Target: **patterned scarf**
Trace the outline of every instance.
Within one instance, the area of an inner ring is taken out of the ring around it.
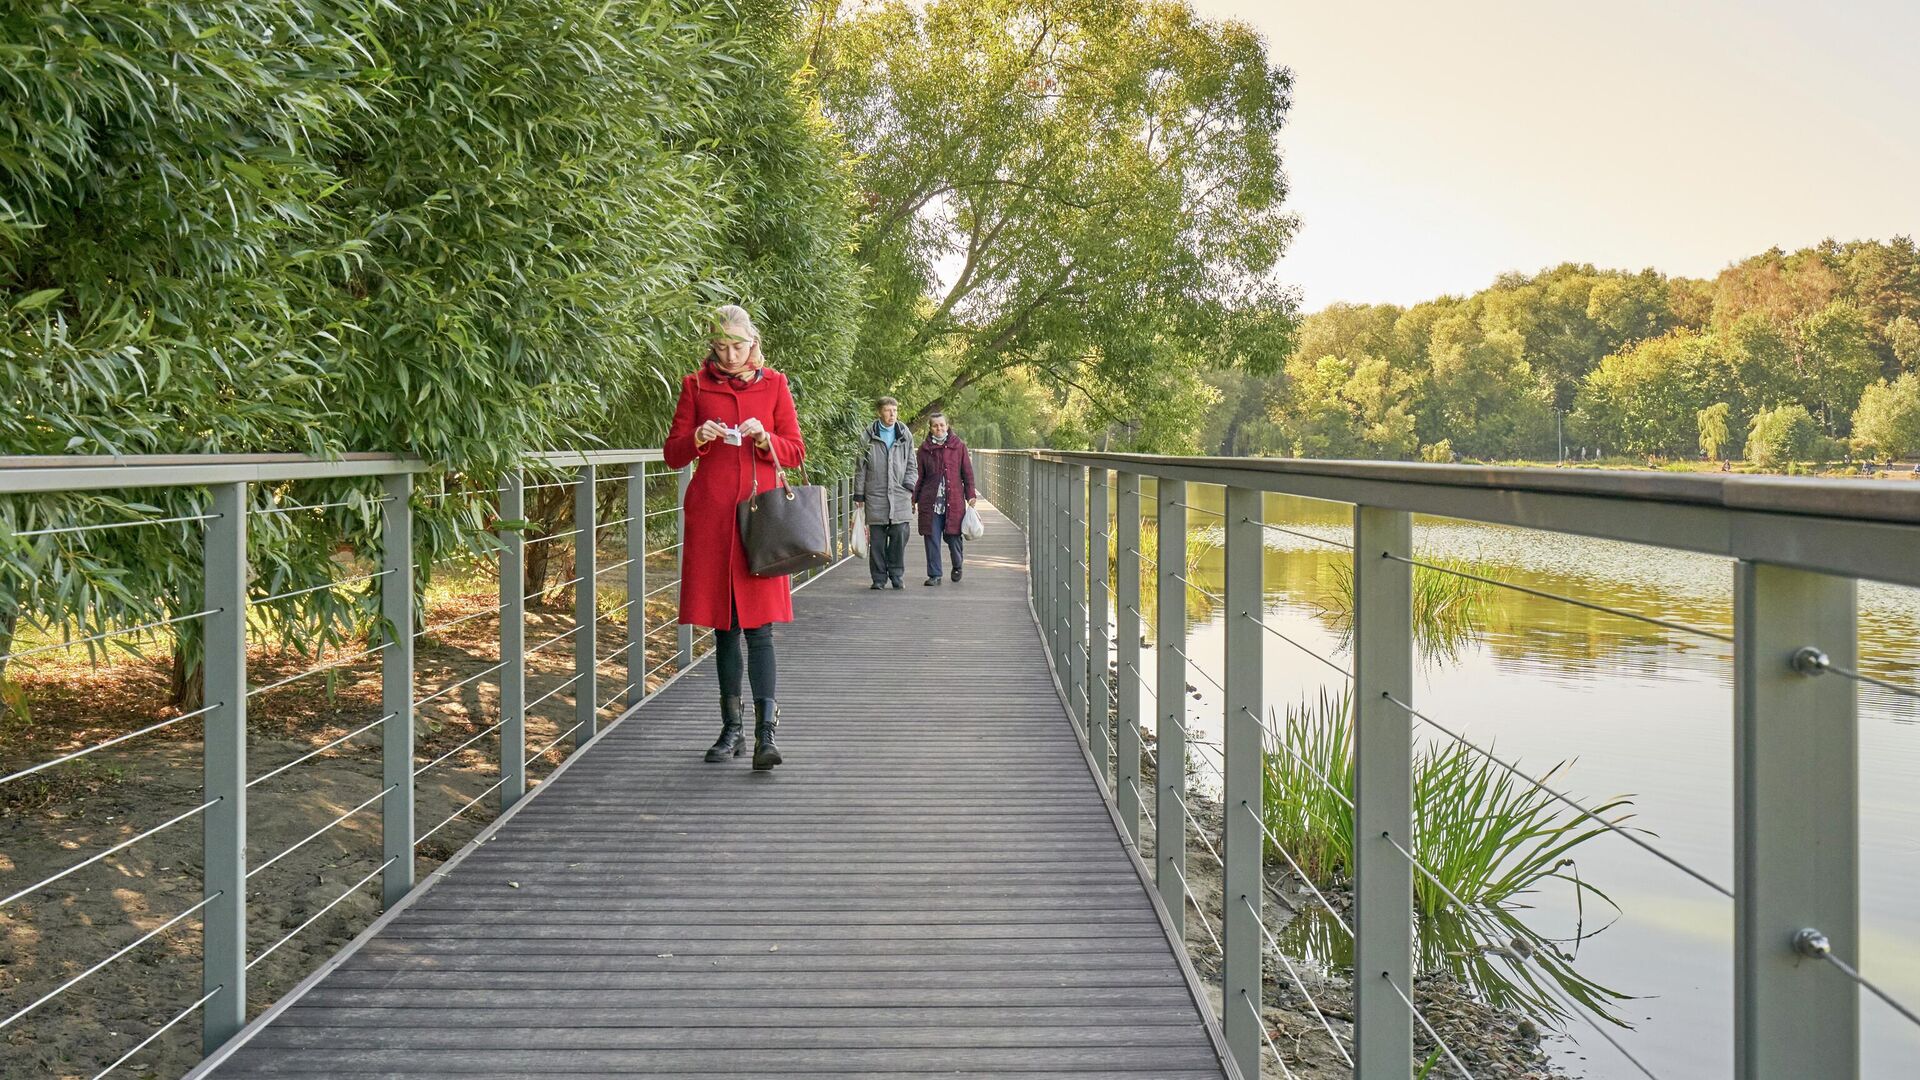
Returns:
[[[728,372],[715,360],[709,357],[704,366],[705,373],[717,382],[729,384],[736,390],[745,390],[758,381],[763,375],[761,369],[749,368],[746,376]]]

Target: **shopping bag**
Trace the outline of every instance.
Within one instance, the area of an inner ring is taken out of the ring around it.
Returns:
[[[857,504],[850,524],[850,542],[853,553],[857,556],[864,557],[868,551],[868,531],[864,506]]]
[[[983,521],[973,505],[968,505],[965,510],[961,528],[962,535],[969,540],[977,540],[984,536],[986,531]]]

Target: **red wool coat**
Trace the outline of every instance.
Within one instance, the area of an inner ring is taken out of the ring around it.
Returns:
[[[663,452],[667,466],[676,470],[697,461],[683,509],[685,524],[678,622],[723,630],[732,626],[736,609],[743,629],[793,620],[789,577],[756,578],[748,570],[736,520],[737,504],[752,495],[755,475],[762,492],[778,486],[773,455],[745,441],[737,447],[716,439],[696,449],[693,431],[710,419],[733,427],[750,418],[760,419],[784,468],[801,464],[805,451],[787,378],[773,369],[762,369],[762,377],[743,390],[701,373],[686,376]]]

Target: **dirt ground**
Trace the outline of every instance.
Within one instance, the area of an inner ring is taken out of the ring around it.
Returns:
[[[0,787],[0,896],[6,896],[200,804],[203,742],[197,721],[191,720]],[[201,827],[191,818],[0,910],[0,1018],[24,1007],[201,900]],[[200,922],[189,918],[0,1032],[6,1079],[93,1077],[200,998]],[[178,714],[167,706],[168,661],[133,659],[93,667],[79,650],[7,672],[31,705],[30,719],[0,716],[0,776]],[[259,865],[379,793],[382,768],[378,727],[254,787],[248,793],[249,867]],[[249,957],[260,954],[366,877],[381,863],[380,807],[377,802],[260,873],[248,890]],[[380,717],[380,670],[378,656],[262,694],[249,702],[248,776],[256,778]],[[431,872],[497,815],[499,767],[499,739],[490,733],[420,776],[416,790],[416,832],[423,834],[479,797],[479,801],[419,846],[418,877]],[[490,667],[499,657],[497,614],[480,614],[499,602],[491,579],[434,594],[425,625],[479,616],[417,640],[415,697],[421,698]],[[380,911],[376,876],[249,972],[250,1013],[258,1014],[365,927]],[[488,675],[420,708],[415,761],[424,766],[498,721],[497,682]],[[199,1019],[188,1017],[116,1070],[113,1075],[171,1080],[199,1060]],[[528,754],[555,741],[574,722],[572,694],[562,692],[528,713]],[[531,655],[526,690],[531,701],[573,674],[570,639]],[[571,595],[528,606],[528,648],[573,628]],[[649,648],[649,669],[672,655],[674,601],[669,590],[648,604]],[[258,650],[250,659],[250,682],[262,686],[314,666],[313,659]],[[599,669],[599,700],[613,703],[625,689],[625,664],[617,659]],[[598,653],[605,658],[625,648],[624,618],[617,616],[598,623]],[[560,762],[571,738],[527,767],[534,785]],[[603,599],[603,612],[625,601],[618,594]]]

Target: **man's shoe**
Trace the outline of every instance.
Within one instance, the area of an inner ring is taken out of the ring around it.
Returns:
[[[876,582],[870,585],[870,590],[877,591],[882,590],[884,586],[880,583]]]
[[[942,579],[937,576],[929,576],[923,583],[924,586],[938,586],[942,584]]]
[[[756,699],[756,717],[755,740],[752,767],[754,771],[766,771],[783,763],[783,758],[775,742],[775,732],[778,726],[779,706],[771,699]]]
[[[895,590],[899,590],[903,589],[903,582],[900,580],[895,580],[891,582],[891,588]]]
[[[962,578],[962,569],[956,565],[951,571],[951,579],[956,583],[960,582]]]
[[[705,761],[712,763],[722,762],[742,754],[745,749],[745,741],[742,734],[743,716],[743,703],[741,698],[722,696],[721,703],[723,724],[721,732],[715,743],[705,754]]]

